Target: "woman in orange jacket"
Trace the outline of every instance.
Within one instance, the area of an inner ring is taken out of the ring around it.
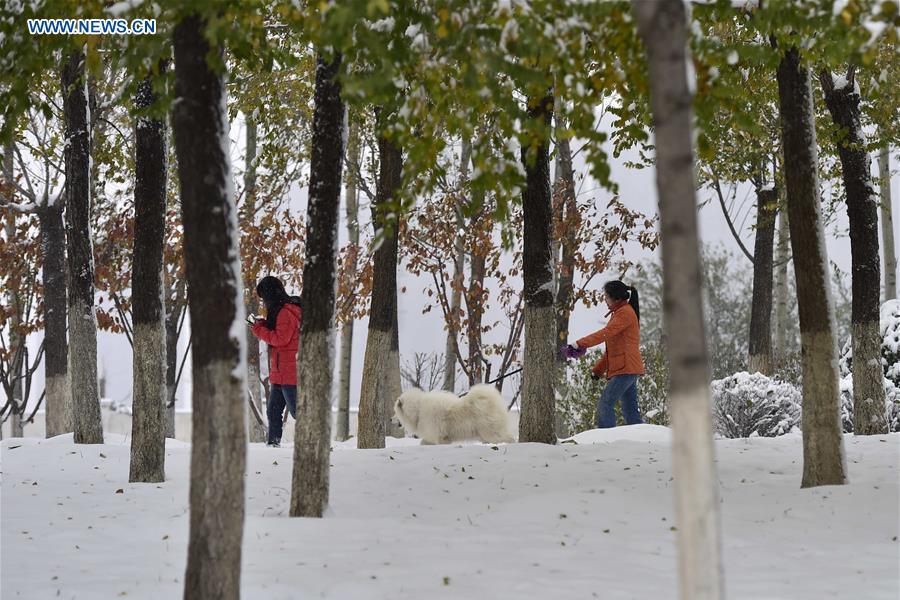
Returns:
[[[607,317],[611,316],[606,327],[575,342],[567,354],[572,355],[582,354],[588,348],[605,342],[606,351],[592,369],[592,378],[606,377],[608,382],[598,402],[596,414],[596,424],[598,428],[615,427],[615,404],[621,400],[623,415],[627,425],[643,423],[637,404],[637,378],[645,373],[640,351],[639,301],[637,290],[615,279],[604,285],[604,298],[609,310]]]

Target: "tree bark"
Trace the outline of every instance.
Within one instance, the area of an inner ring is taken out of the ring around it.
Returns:
[[[241,549],[244,518],[245,472],[247,454],[244,314],[235,199],[230,165],[226,92],[223,76],[214,72],[205,59],[212,51],[222,60],[222,47],[211,49],[205,35],[207,21],[194,13],[183,17],[173,31],[175,62],[175,97],[181,100],[174,105],[172,117],[179,173],[188,300],[194,344],[192,352],[193,394],[189,545],[184,600],[233,599],[240,597]]]
[[[303,311],[299,341],[297,417],[296,421],[290,515],[296,517],[321,517],[327,507],[329,495],[329,468],[331,433],[331,405],[334,359],[334,318],[338,227],[343,159],[344,109],[338,77],[341,66],[341,54],[328,58],[319,51],[317,59],[309,199],[306,249],[301,300]]]
[[[366,350],[364,359],[358,421],[358,448],[383,448],[385,444],[385,403],[390,404],[392,409],[394,399],[389,397],[391,390],[387,375],[393,342],[393,327],[397,305],[396,271],[398,248],[398,233],[399,221],[393,223],[389,232],[385,232],[383,223],[390,211],[395,191],[400,187],[402,172],[402,150],[380,133],[378,143],[380,161],[379,174],[373,211],[373,223],[377,239],[380,238],[374,258],[373,273],[373,285]]]
[[[719,507],[711,421],[708,360],[704,324],[692,133],[692,97],[687,78],[687,27],[684,3],[680,0],[633,0],[632,5],[640,35],[646,47],[649,72],[651,110],[656,148],[656,179],[659,204],[663,275],[663,304],[670,370],[669,402],[673,433],[673,465],[676,513],[680,599],[711,600],[723,597]]]
[[[250,219],[254,219],[256,199],[256,180],[257,138],[258,130],[257,123],[249,116],[246,120],[246,160],[244,180],[244,212]],[[247,378],[250,400],[256,407],[261,414],[266,414],[262,406],[259,378],[260,370],[260,354],[259,341],[248,327],[246,331],[247,354]],[[265,442],[267,438],[267,430],[255,419],[248,419],[249,427],[249,441],[253,443]],[[257,314],[259,309],[258,298],[254,290],[256,281],[244,281],[245,289],[250,289],[248,311],[252,314]]]
[[[174,424],[176,383],[178,363],[177,358],[178,330],[178,324],[181,314],[185,307],[179,304],[178,308],[172,305],[177,302],[176,292],[170,288],[167,297],[171,300],[166,306],[167,311],[166,324],[166,398],[167,404],[165,414],[166,438],[175,438],[175,422]],[[170,401],[173,406],[168,406]]]
[[[103,437],[100,406],[97,387],[97,325],[94,304],[94,272],[92,240],[90,226],[91,205],[90,150],[91,144],[87,81],[84,55],[79,51],[73,51],[66,57],[61,76],[67,142],[65,147],[67,252],[69,281],[68,294],[69,343],[71,351],[71,386],[75,443],[103,444]]]
[[[248,358],[247,363],[247,376],[248,391],[250,395],[250,401],[254,404],[261,415],[265,415],[266,411],[263,407],[260,380],[260,347],[259,340],[248,331],[246,338]],[[253,418],[248,417],[249,441],[253,443],[261,443],[267,441],[267,434],[266,427]],[[250,295],[248,310],[251,314],[259,314],[259,302],[254,290]]]
[[[394,292],[395,306],[393,310],[393,322],[391,330],[391,348],[387,368],[387,394],[383,403],[383,414],[385,422],[385,434],[397,438],[406,437],[401,425],[393,420],[393,403],[402,393],[402,379],[400,367],[398,308],[396,303],[398,295]]]
[[[880,149],[878,162],[879,166],[879,181],[881,201],[881,221],[883,244],[885,272],[884,277],[885,299],[888,300],[897,298],[897,259],[893,233],[892,202],[890,182],[889,150],[886,144]]]
[[[885,411],[885,395],[881,362],[880,305],[880,271],[877,197],[871,179],[870,159],[865,147],[860,119],[860,95],[855,85],[855,70],[851,67],[847,76],[847,85],[837,90],[830,71],[824,70],[819,75],[826,102],[835,124],[840,128],[836,135],[846,197],[850,233],[852,286],[851,334],[854,412],[853,417],[854,434],[859,435],[887,434],[888,426]]]
[[[62,212],[64,205],[62,198],[56,198],[54,203],[38,208],[43,254],[42,268],[44,324],[45,412],[46,438],[73,431],[71,403],[72,403],[68,369],[68,347],[66,331],[67,308],[66,304],[67,288],[66,280],[65,233]]]
[[[552,115],[553,99],[552,90],[540,98],[528,97],[528,117],[541,132],[539,139],[521,149],[521,158],[526,174],[526,184],[523,193],[524,234],[523,239],[523,265],[525,337],[521,412],[519,426],[519,441],[555,444],[557,440],[555,432],[554,355],[555,330],[553,296],[553,273],[551,249],[552,203],[550,188],[549,159],[549,137]]]
[[[803,468],[802,487],[845,483],[846,476],[839,410],[839,396],[834,308],[831,297],[827,258],[821,214],[812,90],[808,70],[801,65],[798,49],[792,46],[785,52],[777,69],[782,135],[791,242],[794,264],[801,338],[803,385]]]
[[[166,202],[166,133],[164,121],[139,115],[135,129],[135,210],[132,287],[133,355],[133,405],[131,455],[129,475],[129,482],[160,482],[165,480],[165,462],[166,354],[165,309],[163,299],[163,260]],[[150,76],[139,84],[135,100],[136,109],[146,109],[155,104],[158,98],[153,91]]]
[[[482,320],[484,312],[484,282],[486,274],[486,259],[483,253],[476,245],[469,254],[470,258],[470,269],[466,303],[468,316],[466,332],[467,339],[469,370],[469,386],[484,382],[484,365],[482,361]],[[475,230],[481,227],[480,220],[484,218],[482,210],[477,212],[470,221],[470,227]]]
[[[10,423],[11,437],[23,437],[23,428],[21,414],[26,409],[22,404],[22,368],[24,361],[24,353],[19,351],[20,346],[23,350],[27,340],[20,337],[19,329],[21,325],[22,311],[18,289],[14,284],[9,290],[9,350],[12,354],[9,376],[12,384]],[[14,164],[13,160],[14,142],[10,140],[4,143],[3,162],[3,172],[4,182],[9,190],[13,189],[14,183]],[[15,235],[16,223],[16,213],[8,208],[6,212],[5,225],[6,240],[12,240]]]
[[[767,376],[772,374],[773,364],[772,356],[771,321],[773,294],[773,249],[778,192],[775,188],[757,190],[757,217],[753,269],[753,283],[749,340],[748,372],[759,372]]]
[[[353,248],[350,262],[347,266],[350,272],[356,272],[359,240],[357,172],[360,156],[359,123],[357,119],[350,119],[347,146],[347,168],[344,172],[346,184],[345,201],[345,210],[349,243]],[[344,441],[350,438],[349,418],[350,406],[350,392],[352,365],[352,351],[354,324],[352,319],[342,325],[341,332],[339,385],[339,393],[336,432],[336,440]]]
[[[775,344],[774,353],[777,360],[783,360],[789,352],[789,338],[794,327],[790,322],[788,267],[790,260],[790,240],[788,216],[787,210],[780,210],[778,214],[778,233],[775,260],[777,264],[775,275]]]
[[[24,356],[24,348],[27,340],[19,334],[22,318],[22,307],[17,286],[12,286],[8,293],[10,310],[9,321],[9,349],[12,353],[9,376],[12,382],[12,404],[9,418],[10,424],[10,437],[24,437],[22,414],[25,410],[23,399],[23,387],[22,383]],[[7,210],[5,222],[5,231],[7,240],[12,240],[15,235],[15,212]],[[9,164],[10,170],[5,175],[7,182],[13,182],[11,160],[3,160]],[[5,152],[5,158],[11,158],[11,152]]]
[[[556,114],[557,144],[558,157],[557,162],[558,176],[556,193],[561,194],[560,207],[562,228],[560,241],[561,255],[558,271],[558,281],[555,304],[556,308],[556,345],[561,346],[567,343],[570,314],[570,305],[574,289],[574,281],[576,242],[579,218],[576,200],[573,164],[569,138],[561,134],[566,126],[565,120],[560,114]],[[565,365],[565,357],[558,351],[555,355],[560,365]]]
[[[450,312],[445,345],[442,389],[451,392],[455,392],[456,374],[456,348],[458,333],[459,316],[461,304],[465,262],[464,242],[462,232],[464,225],[461,203],[465,200],[460,196],[454,209],[457,231],[454,241],[454,264],[451,295],[450,300]],[[471,160],[471,141],[468,135],[464,135],[461,142],[460,165],[459,169],[460,177],[460,191],[465,190],[468,180],[469,164]]]

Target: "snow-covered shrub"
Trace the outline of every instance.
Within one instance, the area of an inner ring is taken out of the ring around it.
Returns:
[[[711,385],[713,400],[713,409],[716,432],[728,438],[739,438],[756,436],[771,437],[782,435],[789,432],[800,424],[800,412],[801,390],[792,384],[773,379],[759,373],[740,372],[728,377],[713,381]]]
[[[641,345],[641,353],[645,368],[645,375],[638,379],[638,403],[640,412],[645,423],[669,426],[668,399],[669,369],[668,362],[663,345],[657,341]]]
[[[886,403],[885,409],[890,431],[895,432],[900,431],[900,300],[889,300],[882,305],[880,310],[881,358],[884,380]],[[841,393],[841,416],[843,430],[848,433],[853,431],[853,403],[852,352],[851,340],[847,339],[843,347],[839,363],[841,379],[840,385]]]
[[[798,388],[802,386],[802,372],[801,353],[798,351],[792,351],[775,357],[773,367],[773,378],[783,382],[787,382],[792,384]]]
[[[885,400],[885,414],[890,432],[900,432],[900,387],[896,386],[891,379],[884,378]],[[842,428],[845,433],[853,433],[853,415],[854,411],[853,392],[853,378],[851,373],[840,379],[841,407],[841,418]]]
[[[882,339],[882,362],[886,378],[892,381],[896,388],[900,388],[900,300],[895,299],[884,303],[881,308],[880,315],[880,331]]]
[[[895,387],[900,387],[900,300],[888,300],[881,306],[879,327],[882,340],[881,351],[881,359],[884,376],[892,381]],[[852,348],[851,341],[849,337],[843,346],[839,363],[841,377],[843,378],[852,373]]]

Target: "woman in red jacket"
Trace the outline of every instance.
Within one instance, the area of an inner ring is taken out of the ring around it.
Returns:
[[[252,326],[252,333],[259,339],[269,345],[269,375],[270,391],[267,405],[268,433],[267,445],[279,447],[283,429],[282,415],[286,404],[293,418],[296,412],[297,387],[296,366],[301,313],[299,296],[288,296],[281,281],[272,276],[266,276],[257,284],[256,293],[263,301],[266,308],[266,318],[257,320]]]
[[[606,327],[574,342],[569,354],[581,355],[587,348],[605,343],[606,351],[592,369],[592,378],[606,377],[608,382],[598,402],[596,414],[596,424],[598,428],[615,427],[615,404],[621,400],[623,415],[627,425],[643,423],[637,403],[637,378],[645,373],[640,351],[639,301],[637,290],[617,280],[606,283],[604,287],[604,298],[609,310],[607,317],[611,316]]]

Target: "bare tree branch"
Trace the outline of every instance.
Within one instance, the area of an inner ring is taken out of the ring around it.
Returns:
[[[741,250],[752,264],[754,261],[753,255],[748,251],[736,230],[726,207],[718,176],[715,172],[711,170],[713,177],[713,187],[717,194],[724,216],[733,236]]]

